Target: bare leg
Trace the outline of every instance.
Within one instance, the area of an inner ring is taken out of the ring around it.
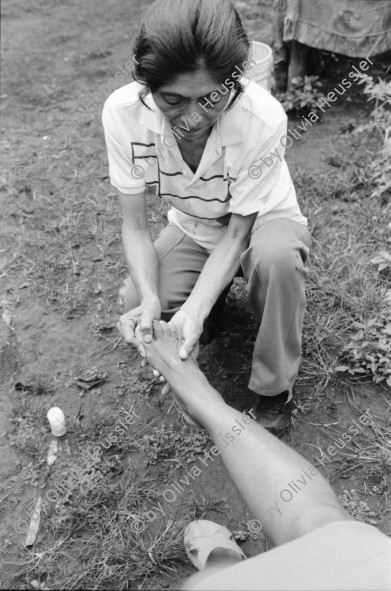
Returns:
[[[260,520],[269,539],[277,546],[299,537],[333,521],[350,519],[349,515],[340,506],[332,489],[320,473],[304,458],[246,416],[226,405],[221,396],[210,385],[192,358],[182,361],[179,357],[180,343],[176,336],[171,335],[170,328],[165,322],[154,322],[155,341],[145,346],[147,359],[166,379],[178,399],[190,416],[205,427],[218,448],[229,473],[254,517]]]

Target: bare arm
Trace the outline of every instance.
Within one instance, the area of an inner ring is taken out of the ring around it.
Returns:
[[[139,323],[145,342],[152,340],[152,320],[160,318],[160,306],[157,289],[158,279],[158,262],[156,252],[148,228],[145,194],[125,195],[120,193],[119,196],[123,214],[122,236],[125,254],[130,274],[138,292],[140,305],[122,315],[119,322],[119,329],[126,341],[138,347],[138,342],[134,337],[134,329]]]
[[[226,234],[210,255],[190,296],[182,308],[185,311],[198,317],[203,321],[207,318],[215,302],[223,290],[232,280],[235,276],[239,268],[241,255],[248,246],[252,228],[257,216],[256,213],[245,217],[233,214],[229,223]]]
[[[203,325],[218,297],[235,276],[239,268],[241,255],[248,246],[253,225],[257,216],[257,212],[248,216],[232,215],[226,234],[213,251],[206,262],[202,271],[189,297],[180,310],[173,318],[171,322],[175,325],[178,332],[182,333],[184,341],[181,351],[181,358],[186,359],[197,342],[201,334]]]

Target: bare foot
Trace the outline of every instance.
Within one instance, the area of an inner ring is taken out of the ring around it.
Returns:
[[[199,424],[202,424],[201,414],[206,404],[212,402],[211,398],[222,400],[219,394],[210,387],[204,375],[200,370],[194,356],[190,355],[188,359],[182,360],[179,355],[181,340],[173,329],[165,322],[153,321],[154,340],[150,343],[143,343],[148,362],[163,375],[174,393],[176,398],[187,414]]]

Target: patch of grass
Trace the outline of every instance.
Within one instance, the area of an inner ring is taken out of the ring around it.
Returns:
[[[309,220],[312,237],[312,244],[307,281],[307,310],[304,323],[303,342],[303,361],[299,381],[322,382],[324,387],[332,379],[336,378],[335,369],[343,356],[344,346],[348,344],[356,322],[366,323],[370,318],[378,317],[384,307],[384,300],[387,288],[385,279],[375,272],[371,260],[384,242],[387,227],[384,216],[384,209],[379,201],[370,199],[366,190],[357,179],[354,185],[354,175],[316,178],[310,175],[300,173],[296,179],[299,200]]]
[[[360,445],[350,446],[348,451],[340,452],[338,456],[341,466],[333,473],[333,478],[339,477],[343,477],[352,472],[356,475],[361,474],[363,482],[370,487],[371,491],[379,496],[391,494],[391,414],[387,417],[382,417],[383,421],[380,423],[380,418],[372,417],[369,423],[361,434]]]
[[[210,519],[211,513],[215,512],[219,512],[223,513],[230,509],[225,499],[219,499],[212,493],[200,493],[199,497],[194,498],[192,501],[193,504],[191,510],[192,512],[191,521],[197,519]]]
[[[360,500],[355,490],[353,489],[345,489],[342,495],[339,496],[338,499],[341,504],[352,517],[359,521],[373,525],[377,523],[374,518],[376,517],[375,512],[371,511],[367,503]]]
[[[142,444],[145,455],[145,461],[147,465],[154,465],[163,461],[171,461],[177,464],[183,462],[188,464],[194,462],[196,455],[202,454],[210,449],[211,445],[211,440],[206,432],[192,429],[185,425],[174,425],[168,428],[162,427],[154,427],[148,434],[144,435]]]
[[[42,460],[47,448],[47,438],[48,430],[46,425],[47,421],[44,410],[42,405],[37,408],[23,397],[20,397],[14,406],[10,420],[13,430],[7,435],[11,446],[26,454],[28,456],[37,460]]]
[[[111,405],[97,409],[92,407],[90,412],[81,423],[75,420],[68,420],[68,432],[73,452],[72,458],[67,455],[65,446],[50,469],[45,465],[29,465],[24,472],[25,479],[36,479],[30,484],[37,484],[39,478],[42,489],[42,500],[40,533],[33,551],[29,553],[15,583],[17,585],[23,581],[45,581],[48,588],[114,588],[125,588],[129,583],[142,582],[146,577],[152,582],[157,577],[175,574],[185,560],[183,545],[183,531],[188,522],[188,512],[168,507],[163,518],[153,523],[145,523],[141,532],[134,527],[135,520],[161,498],[159,491],[162,479],[143,470],[124,468],[123,458],[130,452],[150,449],[143,438],[144,425],[139,425],[114,442],[100,453],[94,448],[104,442],[107,447],[109,433],[114,433],[114,426],[125,416],[122,404],[115,399]],[[184,444],[182,455],[200,452],[199,437],[192,437],[183,430]],[[167,447],[155,446],[157,453],[167,456]],[[173,452],[175,443],[168,435]]]
[[[158,483],[149,476],[136,477],[132,474],[113,481],[107,478],[96,481],[93,488],[83,495],[78,495],[77,501],[67,506],[53,506],[51,511],[41,520],[46,537],[33,551],[18,574],[20,580],[41,579],[44,575],[48,587],[54,589],[98,589],[105,588],[110,589],[127,588],[127,585],[160,575],[176,573],[185,559],[182,540],[185,523],[180,517],[173,514],[139,532],[131,528],[134,518],[157,496],[153,492]]]
[[[86,411],[86,414],[81,422],[73,418],[68,421],[68,431],[75,445],[79,449],[90,448],[91,450],[98,446],[103,450],[110,450],[110,453],[118,453],[122,454],[137,451],[141,449],[140,441],[144,429],[151,425],[138,424],[137,418],[132,414],[134,410],[135,406],[133,405],[129,407],[123,405],[121,401],[113,399],[109,404],[91,404]],[[126,423],[126,418],[131,415],[131,423]]]
[[[386,385],[391,387],[391,310],[384,305],[384,309],[379,312],[378,316],[373,317],[362,323],[354,323],[353,328],[357,331],[351,335],[351,341],[344,346],[341,357],[348,365],[339,366],[335,368],[336,371],[347,372],[352,375],[372,375],[376,384],[385,381]]]
[[[157,381],[151,374],[152,374],[150,367],[140,368],[135,371],[133,367],[126,363],[121,363],[120,370],[121,379],[120,383],[116,388],[116,392],[118,396],[122,396],[125,394],[132,394],[132,400],[139,398],[142,400],[149,398],[152,394]],[[134,351],[131,351],[136,355]]]
[[[384,203],[390,202],[391,196],[391,139],[390,135],[391,125],[391,82],[384,79],[378,78],[376,82],[373,77],[366,74],[361,73],[359,84],[364,84],[363,93],[368,96],[368,101],[372,101],[373,109],[370,117],[368,121],[357,129],[355,133],[367,135],[374,131],[381,140],[382,144],[381,149],[373,153],[370,163],[366,166],[366,171],[369,181],[372,185],[372,189],[371,197],[379,199]]]

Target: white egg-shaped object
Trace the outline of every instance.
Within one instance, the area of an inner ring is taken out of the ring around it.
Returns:
[[[66,431],[65,418],[63,411],[58,407],[51,407],[48,412],[47,415],[53,435],[58,437],[64,435]]]

